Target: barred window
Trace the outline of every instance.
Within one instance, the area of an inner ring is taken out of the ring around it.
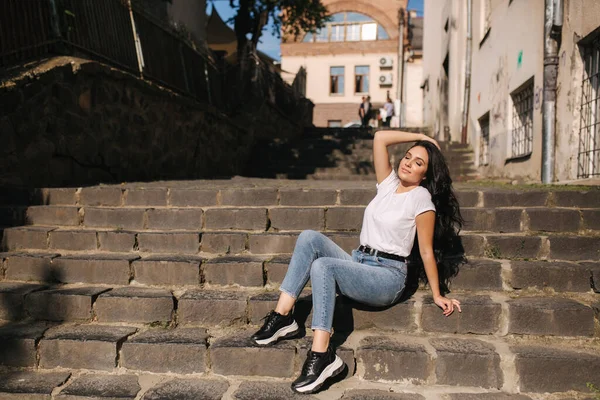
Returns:
[[[597,36],[594,40],[582,48],[582,52],[584,64],[584,70],[582,86],[581,123],[579,143],[578,164],[578,178],[587,178],[600,175],[600,66],[600,36]]]
[[[344,72],[345,68],[343,67],[330,67],[330,94],[344,94]]]
[[[479,165],[484,166],[489,164],[489,112],[479,119],[480,129],[481,133],[480,134],[479,157]]]
[[[533,131],[533,111],[534,89],[534,83],[532,78],[532,80],[511,94],[513,106],[512,113],[512,145],[511,158],[515,158],[527,156],[532,153]]]

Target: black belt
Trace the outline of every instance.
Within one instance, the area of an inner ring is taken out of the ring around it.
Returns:
[[[370,248],[369,246],[360,245],[357,250],[360,251],[364,253],[366,253],[372,256],[377,256],[402,262],[406,261],[405,257],[385,252]]]

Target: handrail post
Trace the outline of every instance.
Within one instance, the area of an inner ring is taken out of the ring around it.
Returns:
[[[142,49],[142,45],[138,35],[133,14],[131,0],[126,0],[127,7],[129,12],[132,30],[136,51],[136,56],[138,64],[138,68],[141,79],[144,77],[144,62]]]
[[[184,80],[185,89],[188,93],[194,97],[196,97],[195,94],[191,93],[190,88],[189,82],[187,74],[186,64],[185,62],[183,50],[183,44],[179,42],[179,48],[180,60],[182,69],[182,73]]]
[[[57,3],[56,5],[57,0],[48,0],[50,7],[50,24],[51,28],[52,36],[55,41],[53,47],[53,51],[58,54],[66,54],[64,46],[61,28],[61,21],[58,12]]]

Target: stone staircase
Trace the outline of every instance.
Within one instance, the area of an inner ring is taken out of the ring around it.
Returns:
[[[371,182],[375,180],[375,172],[373,167],[372,150],[373,131],[365,128],[307,128],[301,138],[260,143],[255,149],[251,164],[247,169],[249,176],[268,178],[293,179],[347,180],[366,180]],[[473,154],[468,146],[457,143],[439,143],[449,166],[451,175],[456,182],[475,179],[479,176],[474,166]],[[409,145],[390,147],[392,160],[401,160]],[[421,132],[424,128],[403,128],[404,131]]]
[[[0,219],[4,225],[0,273],[0,398],[239,399],[561,399],[592,398],[586,383],[600,385],[600,295],[593,290],[600,288],[600,190],[571,190],[562,187],[506,189],[461,183],[457,188],[466,225],[461,237],[469,261],[452,282],[450,296],[461,300],[463,311],[444,318],[425,288],[419,290],[408,300],[386,309],[372,309],[339,297],[336,310],[333,341],[348,367],[345,375],[314,396],[293,395],[288,385],[300,370],[311,337],[282,342],[272,347],[258,348],[247,339],[273,305],[299,231],[306,229],[321,230],[348,251],[357,246],[363,210],[374,194],[374,181],[300,181],[235,178],[221,181],[169,182],[2,192]],[[301,325],[310,326],[310,286],[294,311]]]

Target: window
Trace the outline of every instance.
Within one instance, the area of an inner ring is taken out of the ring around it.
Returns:
[[[347,26],[346,41],[359,41],[360,39],[360,24],[351,24]]]
[[[332,15],[330,21],[315,34],[307,33],[302,42],[322,42],[361,41],[388,40],[389,36],[383,27],[370,17],[363,14],[352,12],[345,12]]]
[[[342,127],[341,120],[328,120],[328,127],[331,128],[338,128]]]
[[[368,93],[369,89],[369,66],[355,66],[355,93]]]
[[[323,28],[322,28],[316,33],[315,38],[317,42],[327,42],[328,40],[328,29],[329,28],[325,27]]]
[[[330,94],[334,94],[343,95],[344,93],[344,67],[330,67]]]
[[[378,26],[377,36],[378,40],[388,40],[389,38],[388,34],[382,26]]]
[[[344,41],[344,36],[345,26],[343,25],[332,25],[331,28],[331,34],[330,41],[334,42],[343,41]]]
[[[491,21],[492,9],[491,0],[484,0],[481,2],[480,25],[481,23],[480,38],[480,46],[483,44],[489,35],[491,28]]]
[[[532,151],[533,131],[533,114],[534,84],[532,79],[521,88],[511,94],[513,106],[512,111],[512,145],[511,158],[516,158],[530,155]]]
[[[479,119],[480,129],[480,135],[479,158],[479,166],[489,165],[489,112]]]
[[[584,64],[584,70],[582,88],[581,122],[578,157],[578,178],[588,178],[592,176],[600,176],[600,36],[596,36],[594,40],[581,48],[582,52]]]
[[[367,23],[361,25],[361,39],[364,41],[372,41],[377,39],[377,24],[375,23]]]

